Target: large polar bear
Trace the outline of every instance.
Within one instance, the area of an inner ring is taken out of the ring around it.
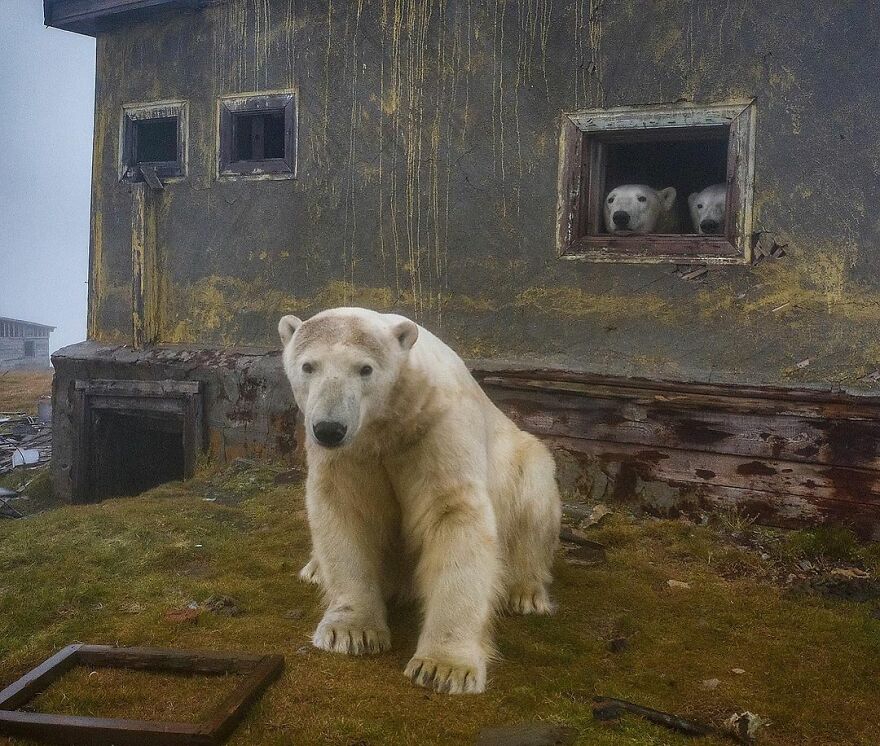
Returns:
[[[327,309],[304,322],[292,315],[279,321],[284,367],[305,422],[308,469],[306,503],[314,555],[300,576],[322,584],[328,607],[313,636],[313,644],[320,649],[351,654],[382,651],[391,645],[385,603],[392,595],[414,593],[423,606],[423,624],[416,650],[404,674],[422,686],[449,693],[485,691],[486,665],[492,650],[490,627],[494,611],[503,608],[523,614],[551,612],[547,588],[560,527],[561,509],[552,454],[535,437],[519,430],[486,396],[457,354],[434,335],[405,317],[356,308]]]
[[[606,228],[609,233],[675,233],[678,229],[675,204],[677,193],[673,186],[658,190],[644,184],[625,184],[612,189],[606,197],[604,207]]]

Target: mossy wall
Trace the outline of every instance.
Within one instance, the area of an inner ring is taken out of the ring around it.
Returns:
[[[690,380],[859,385],[880,363],[880,221],[877,217],[880,143],[870,126],[880,112],[880,57],[873,53],[880,29],[880,8],[868,3],[634,0],[403,1],[230,0],[199,11],[158,13],[148,21],[99,34],[89,337],[102,342],[124,342],[131,336],[130,188],[116,179],[122,104],[182,98],[189,102],[188,175],[157,196],[156,215],[162,295],[159,313],[162,342],[274,346],[276,319],[286,311],[306,315],[331,305],[354,304],[406,313],[446,337],[463,355],[574,367],[594,372]],[[689,101],[703,103],[750,97],[757,98],[755,226],[786,246],[786,256],[749,267],[714,267],[698,281],[682,281],[670,265],[600,265],[558,260],[554,242],[559,114],[586,107]],[[216,177],[217,97],[228,94],[291,88],[299,93],[298,177],[294,180],[218,181]]]

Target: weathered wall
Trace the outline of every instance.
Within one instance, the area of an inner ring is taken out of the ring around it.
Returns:
[[[275,320],[284,312],[307,314],[329,305],[356,304],[408,313],[449,339],[464,355],[575,367],[593,372],[704,381],[854,384],[877,368],[880,357],[880,222],[875,214],[880,145],[867,123],[878,117],[880,6],[862,2],[708,2],[557,0],[315,2],[270,0],[261,3],[225,2],[196,13],[160,15],[150,22],[102,34],[99,38],[90,331],[96,341],[124,341],[130,334],[130,187],[117,183],[118,131],[122,103],[184,98],[190,102],[189,174],[160,195],[157,214],[162,279],[161,338],[168,342],[275,345]],[[557,260],[553,243],[559,114],[579,108],[688,100],[698,102],[757,97],[756,227],[786,245],[786,256],[751,267],[712,268],[700,281],[683,281],[668,266],[596,265]],[[216,99],[223,94],[293,87],[299,92],[298,179],[291,181],[218,182],[215,177]]]
[[[19,337],[0,337],[0,370],[44,370],[50,368],[49,357],[49,338],[35,338],[31,339]],[[36,354],[32,357],[25,357],[25,341],[33,341]]]
[[[240,457],[272,457],[295,461],[303,456],[297,452],[297,410],[281,367],[279,354],[246,349],[224,350],[196,348],[154,349],[136,351],[124,346],[84,342],[58,350],[52,357],[56,372],[53,381],[53,456],[52,465],[55,495],[69,501],[74,495],[75,471],[82,430],[75,392],[76,380],[108,379],[134,381],[197,381],[202,383],[203,434],[205,450],[210,458],[227,461]]]

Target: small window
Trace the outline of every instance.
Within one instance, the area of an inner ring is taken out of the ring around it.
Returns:
[[[128,181],[143,181],[141,166],[147,166],[153,169],[160,179],[177,178],[185,176],[186,148],[186,106],[184,102],[162,102],[148,105],[128,105],[123,108],[120,174],[121,178]]]
[[[754,126],[754,104],[634,108],[582,111],[564,116],[561,133],[557,215],[557,245],[561,257],[591,261],[705,263],[745,263],[750,261]]]
[[[220,99],[219,107],[219,174],[220,178],[246,176],[255,177],[294,178],[296,165],[296,99],[292,92],[237,96]]]
[[[35,342],[32,340],[26,340],[24,343],[24,356],[30,358],[35,357]]]

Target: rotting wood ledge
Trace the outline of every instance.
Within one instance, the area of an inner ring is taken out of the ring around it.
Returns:
[[[589,493],[600,483],[602,493],[593,497],[634,500],[656,509],[739,507],[766,523],[792,527],[826,522],[846,525],[865,538],[880,538],[880,393],[830,390],[655,381],[546,369],[526,370],[475,364],[472,370],[491,398],[520,426],[547,441],[559,455],[573,462],[580,474],[576,489]]]

